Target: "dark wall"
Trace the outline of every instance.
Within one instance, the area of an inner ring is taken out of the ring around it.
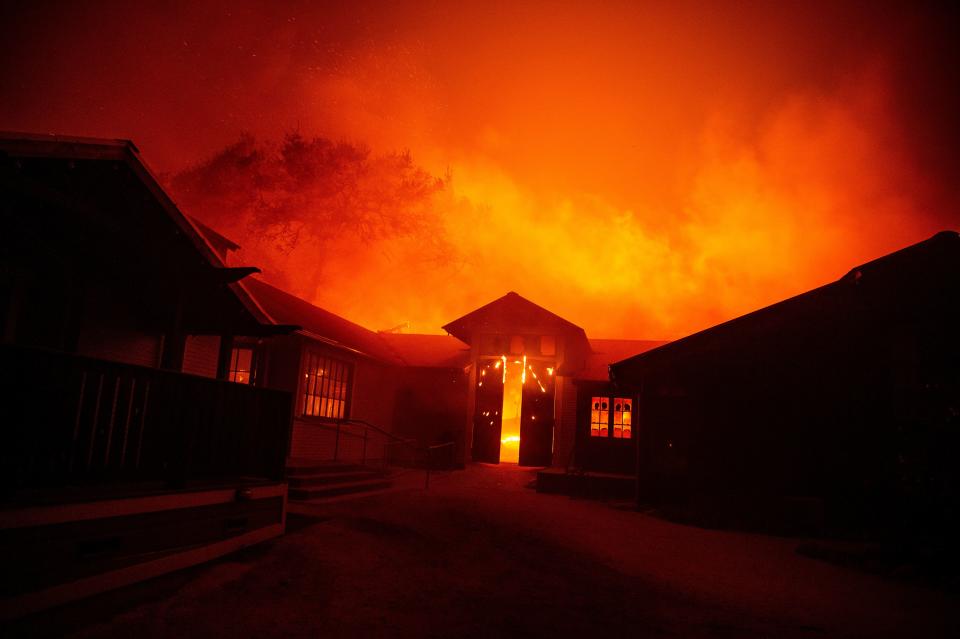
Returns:
[[[468,395],[469,379],[462,369],[456,368],[449,369],[419,368],[410,367],[399,370],[394,413],[395,433],[403,437],[415,438],[422,445],[430,445],[454,441],[457,445],[454,450],[463,451],[465,425],[468,417]]]
[[[883,527],[907,517],[933,525],[956,508],[958,483],[951,456],[957,452],[960,408],[960,344],[958,340],[957,277],[938,277],[900,287],[880,280],[862,287],[852,279],[789,306],[753,318],[651,358],[619,380],[641,390],[639,472],[642,499],[687,503],[709,496],[734,496],[752,504],[771,503],[778,498],[814,499],[822,505],[824,520],[842,529]]]

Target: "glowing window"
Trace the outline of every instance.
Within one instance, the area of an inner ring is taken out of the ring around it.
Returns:
[[[248,347],[237,347],[232,349],[230,367],[228,375],[228,380],[236,383],[251,384],[253,376],[253,349]]]
[[[613,437],[627,439],[631,438],[632,432],[632,400],[628,398],[615,398],[613,408]]]
[[[554,336],[545,335],[540,337],[540,354],[546,356],[552,356],[556,354],[556,344]]]
[[[591,437],[607,437],[609,424],[609,397],[591,397]]]
[[[350,365],[345,362],[308,352],[305,356],[304,380],[301,408],[304,415],[341,419],[348,415],[348,393],[351,371]]]

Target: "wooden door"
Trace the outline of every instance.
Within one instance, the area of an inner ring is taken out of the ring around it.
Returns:
[[[488,376],[479,378],[476,390],[476,399],[474,415],[474,420],[472,457],[474,461],[493,463],[499,463],[502,425],[503,391],[503,384],[499,376]]]
[[[526,384],[523,390],[521,412],[519,466],[551,466],[552,454],[554,419],[554,388],[552,383],[542,389],[536,384]]]

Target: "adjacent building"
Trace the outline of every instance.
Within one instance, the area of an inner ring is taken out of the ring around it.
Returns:
[[[203,561],[284,532],[286,495],[284,472],[291,426],[291,396],[285,392],[228,382],[233,334],[268,340],[296,329],[270,320],[238,282],[257,269],[226,266],[216,250],[168,198],[129,141],[7,134],[0,136],[0,397],[3,406],[0,485],[0,570],[3,574],[0,619],[20,615]]]
[[[618,389],[637,400],[637,474],[640,501],[679,505],[700,521],[820,530],[900,527],[928,531],[956,524],[959,480],[954,459],[960,436],[960,235],[944,231],[927,240],[854,268],[835,282],[614,364],[610,375]]]

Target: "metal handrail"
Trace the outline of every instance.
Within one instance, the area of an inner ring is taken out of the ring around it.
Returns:
[[[388,446],[401,445],[409,446],[412,451],[425,453],[424,465],[425,469],[425,488],[429,488],[432,465],[431,455],[432,451],[455,446],[453,441],[423,447],[417,446],[415,438],[404,438],[389,432],[380,427],[365,420],[355,419],[337,419],[334,426],[320,422],[316,426],[336,431],[336,437],[334,447],[334,461],[338,461],[339,451],[339,442],[341,434],[363,439],[363,444],[361,464],[366,464],[366,457],[368,433],[371,429],[386,437],[388,441],[384,443],[383,466],[385,470],[389,464],[389,456],[386,451]],[[357,424],[364,427],[362,435],[341,429],[344,424]]]
[[[338,419],[337,422],[343,424],[351,424],[349,423],[360,424],[376,431],[391,439],[398,441],[409,441],[409,439],[402,438],[394,434],[389,432],[382,428],[365,420],[347,418],[349,419]]]

